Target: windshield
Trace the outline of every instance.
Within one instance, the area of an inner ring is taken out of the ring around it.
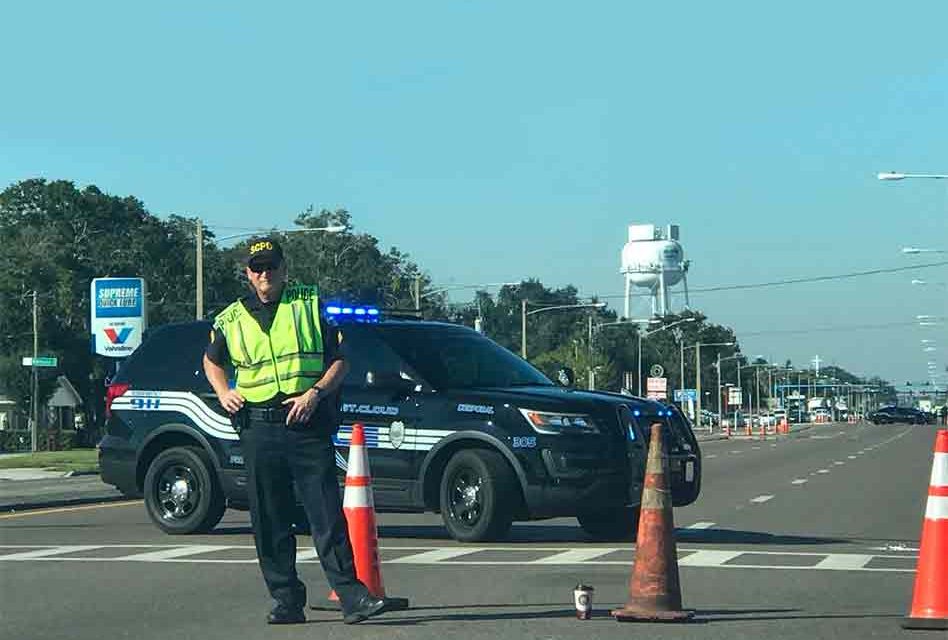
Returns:
[[[423,379],[436,388],[506,387],[524,385],[553,386],[552,382],[543,374],[531,365],[496,343],[473,331],[446,329],[433,329],[429,326],[382,327],[379,333],[388,345],[400,355]]]

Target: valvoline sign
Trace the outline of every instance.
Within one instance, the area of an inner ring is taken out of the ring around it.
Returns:
[[[108,357],[119,358],[128,356],[141,344],[143,332],[147,326],[147,291],[144,278],[97,278],[92,281],[90,292],[92,347],[94,353]]]

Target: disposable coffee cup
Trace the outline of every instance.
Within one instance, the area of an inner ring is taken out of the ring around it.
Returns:
[[[583,620],[587,620],[591,618],[592,610],[592,604],[594,588],[590,586],[579,584],[574,588],[574,601],[577,619]]]

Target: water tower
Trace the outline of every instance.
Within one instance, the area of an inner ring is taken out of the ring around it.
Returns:
[[[628,240],[621,252],[621,272],[625,277],[625,299],[624,318],[631,318],[632,286],[647,289],[651,300],[652,315],[663,316],[670,312],[670,290],[673,285],[683,281],[686,308],[690,306],[687,284],[688,261],[684,260],[684,251],[679,241],[679,225],[669,225],[663,228],[647,223],[646,225],[630,225],[628,229]]]

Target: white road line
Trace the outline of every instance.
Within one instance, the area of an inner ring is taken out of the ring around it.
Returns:
[[[815,565],[813,569],[836,570],[858,570],[862,569],[872,560],[873,556],[858,554],[834,554],[828,556]]]
[[[400,564],[436,564],[443,561],[482,551],[492,550],[487,548],[461,548],[453,547],[451,548],[443,548],[406,556],[389,561],[389,563]]]
[[[308,548],[304,550],[298,550],[296,558],[297,558],[297,561],[312,561],[318,559],[318,554],[316,550],[312,548]]]
[[[831,472],[827,469],[821,469],[817,471],[817,473],[822,474],[827,474]]]
[[[743,453],[739,450],[733,450],[729,452],[732,454],[738,454]]]
[[[529,564],[543,565],[548,564],[580,564],[622,549],[614,548],[594,548],[592,549],[574,549],[529,562]]]
[[[679,566],[696,567],[718,567],[735,558],[743,554],[739,551],[700,550],[678,560]]]
[[[128,561],[159,562],[212,551],[216,551],[230,549],[231,547],[220,545],[191,545],[189,546],[172,548],[163,550],[130,555],[122,558],[123,560]]]
[[[708,529],[714,526],[717,523],[711,522],[697,522],[685,528],[695,530],[701,530]]]
[[[30,551],[10,554],[0,556],[0,560],[29,560],[75,552],[90,550],[101,548],[101,545],[67,545]]]
[[[712,454],[710,455],[704,456],[705,459],[709,459],[716,458],[717,456],[717,454]]]
[[[801,485],[806,483],[809,481],[806,479],[794,479],[791,484],[797,485]]]
[[[844,465],[845,463],[841,461],[834,461],[834,465]]]
[[[848,458],[848,459],[852,460],[857,459],[857,456],[853,455],[847,456]]]
[[[766,502],[770,500],[775,497],[772,495],[761,495],[750,500],[751,502],[758,503],[762,503]]]

